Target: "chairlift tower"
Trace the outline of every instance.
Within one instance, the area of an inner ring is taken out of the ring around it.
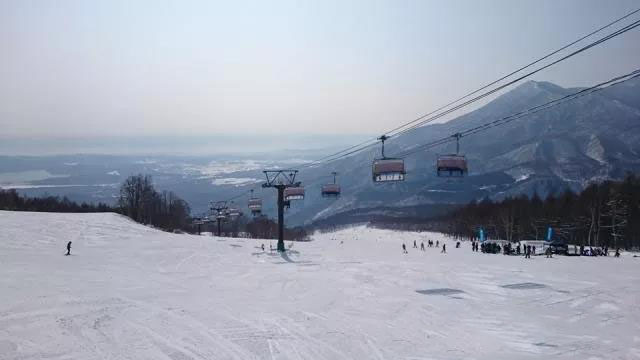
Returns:
[[[211,208],[211,213],[216,217],[217,225],[217,236],[221,236],[221,229],[222,223],[226,218],[226,212],[228,208],[227,203],[226,201],[219,201],[214,203],[212,202]]]
[[[275,188],[278,192],[277,204],[278,210],[278,234],[277,251],[281,252],[285,252],[284,235],[283,237],[284,229],[284,206],[285,208],[284,192],[286,188],[295,187],[300,187],[300,182],[294,181],[298,171],[296,170],[267,170],[262,172],[266,175],[266,183],[261,184],[263,188]]]

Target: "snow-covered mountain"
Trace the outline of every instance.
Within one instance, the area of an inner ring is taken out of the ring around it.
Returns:
[[[292,222],[308,222],[346,210],[365,207],[394,206],[408,206],[433,203],[457,203],[485,197],[498,198],[515,195],[537,193],[542,196],[568,189],[578,191],[591,182],[611,178],[621,178],[627,171],[640,171],[640,80],[636,79],[520,119],[461,140],[461,152],[465,153],[469,161],[469,177],[459,180],[444,180],[436,176],[434,167],[437,154],[455,152],[455,143],[414,154],[405,159],[408,174],[405,183],[378,185],[372,184],[369,164],[379,153],[379,147],[351,157],[304,172],[303,177],[312,179],[335,170],[339,172],[344,195],[340,200],[331,202],[321,198],[317,189],[310,187],[304,206],[292,207],[289,217]],[[545,82],[528,81],[480,108],[443,124],[428,125],[398,137],[388,143],[386,148],[388,156],[512,114],[561,97],[576,91]]]

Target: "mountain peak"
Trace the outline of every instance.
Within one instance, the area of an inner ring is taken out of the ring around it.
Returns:
[[[521,84],[511,91],[512,92],[521,93],[517,95],[522,95],[528,93],[532,93],[545,92],[555,94],[561,94],[567,91],[567,89],[553,83],[546,81],[541,81],[529,80]]]

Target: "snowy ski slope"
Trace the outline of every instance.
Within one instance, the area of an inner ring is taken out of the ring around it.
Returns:
[[[472,253],[468,243],[457,249],[449,242],[447,255],[434,248],[422,252],[412,248],[413,240],[443,239],[440,235],[391,232],[360,227],[316,236],[311,243],[296,243],[288,255],[269,253],[269,241],[168,234],[144,227],[115,214],[61,214],[0,212],[0,359],[389,359],[640,359],[640,259],[626,255],[621,258],[524,258]],[[63,256],[67,240],[73,241],[72,256]],[[401,242],[407,243],[409,255],[402,255]],[[264,242],[267,252],[258,247]]]

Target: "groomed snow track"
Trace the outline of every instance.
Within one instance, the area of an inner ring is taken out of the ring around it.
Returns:
[[[315,236],[312,243],[296,243],[286,257],[269,252],[269,241],[170,234],[144,227],[115,214],[55,214],[0,211],[0,359],[329,359],[631,359],[640,357],[640,260],[627,255],[620,258],[524,258],[472,253],[466,242],[458,249],[447,241],[447,255],[435,248],[413,249],[413,240],[445,240],[441,235],[392,232],[361,227]],[[66,241],[73,241],[72,256],[64,256]],[[402,255],[401,242],[406,244],[410,254]]]

